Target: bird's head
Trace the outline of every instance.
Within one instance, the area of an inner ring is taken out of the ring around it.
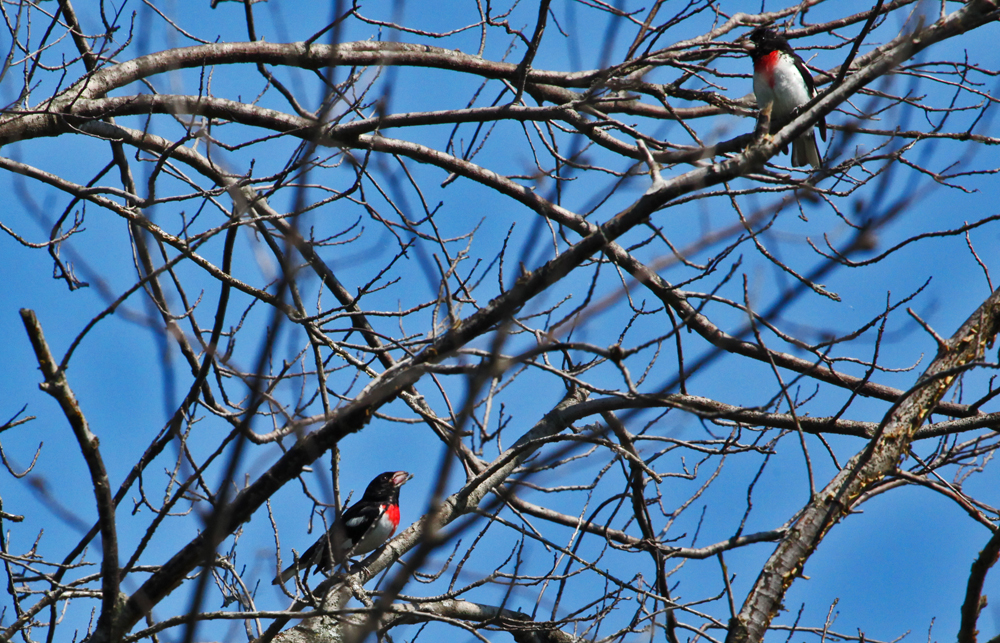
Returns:
[[[744,48],[747,49],[752,56],[760,56],[765,55],[773,51],[787,49],[789,46],[786,39],[776,31],[766,26],[759,26],[749,33],[748,40],[743,43]]]
[[[400,487],[413,477],[410,473],[403,471],[396,471],[392,472],[386,472],[379,475],[370,482],[364,494],[364,498],[369,499],[377,499],[391,496],[398,492]]]

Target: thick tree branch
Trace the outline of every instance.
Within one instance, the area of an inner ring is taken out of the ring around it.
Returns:
[[[740,643],[761,641],[788,588],[803,571],[804,566],[828,530],[847,515],[858,498],[895,469],[906,454],[917,430],[964,368],[982,358],[987,344],[991,344],[1000,329],[1000,290],[996,290],[948,340],[948,350],[940,352],[908,395],[901,399],[884,418],[875,437],[865,450],[856,454],[838,474],[803,510],[793,527],[766,564],[737,617],[731,620],[726,643]]]

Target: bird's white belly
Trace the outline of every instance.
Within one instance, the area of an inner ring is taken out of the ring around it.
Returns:
[[[808,94],[807,88],[793,61],[781,60],[776,67],[773,74],[773,87],[759,75],[755,75],[754,84],[754,92],[762,109],[768,102],[773,102],[772,113],[772,119],[786,117],[799,106],[808,102],[811,98]]]
[[[365,554],[377,548],[395,532],[395,525],[388,519],[387,512],[383,512],[379,518],[375,523],[364,535],[353,549],[352,554],[357,555]]]

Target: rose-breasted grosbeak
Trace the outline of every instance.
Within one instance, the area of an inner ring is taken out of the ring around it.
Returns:
[[[769,28],[761,26],[753,30],[749,37],[750,44],[747,48],[752,59],[754,68],[753,85],[758,107],[763,109],[768,103],[772,104],[772,122],[785,120],[799,107],[805,104],[815,96],[814,82],[802,59],[792,50],[785,38]],[[792,142],[792,165],[797,167],[808,164],[815,168],[820,168],[821,158],[816,142],[814,128],[810,128]],[[826,129],[825,120],[821,118],[818,122],[822,139],[826,141]]]
[[[399,523],[399,495],[401,486],[413,476],[405,471],[384,472],[371,481],[361,499],[342,513],[341,519],[304,552],[297,562],[280,573],[273,581],[275,585],[285,582],[295,575],[297,570],[308,571],[309,567],[315,565],[314,573],[331,569],[334,562],[338,563],[353,555],[366,554],[381,546],[395,531]]]

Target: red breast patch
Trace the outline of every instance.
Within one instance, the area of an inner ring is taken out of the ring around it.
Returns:
[[[390,536],[394,532],[399,523],[400,517],[399,509],[398,505],[391,505],[386,508],[385,513],[386,516],[391,523],[393,527],[392,532],[390,532]]]
[[[755,73],[766,73],[769,85],[773,87],[774,83],[773,72],[778,64],[780,58],[781,52],[776,50],[754,60],[754,69]]]

